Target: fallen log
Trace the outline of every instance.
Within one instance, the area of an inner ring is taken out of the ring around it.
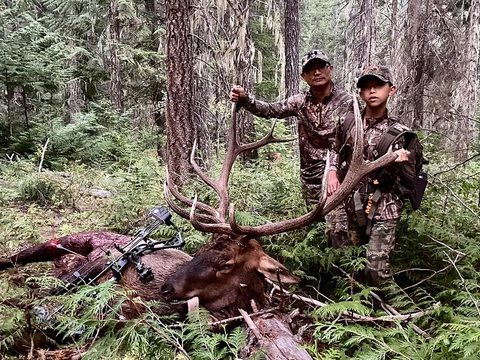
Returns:
[[[295,341],[295,337],[289,328],[278,316],[271,314],[266,314],[252,319],[244,310],[240,309],[239,310],[248,326],[251,331],[250,338],[246,347],[241,351],[240,358],[248,358],[259,351],[263,351],[266,360],[313,360],[306,350],[301,348],[299,343]]]

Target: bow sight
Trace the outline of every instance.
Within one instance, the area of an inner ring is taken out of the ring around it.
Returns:
[[[166,206],[159,206],[150,211],[149,216],[152,221],[144,228],[137,231],[132,237],[131,241],[123,247],[115,246],[115,248],[122,254],[115,259],[108,262],[106,268],[95,277],[87,282],[79,276],[76,278],[89,285],[93,285],[104,273],[111,269],[115,276],[110,280],[120,280],[122,270],[130,263],[134,264],[140,278],[142,282],[147,282],[153,279],[152,269],[141,262],[141,256],[152,253],[158,250],[183,247],[185,243],[178,228],[171,221],[171,214]],[[169,239],[155,240],[148,237],[162,225],[172,226],[176,230],[176,234]]]

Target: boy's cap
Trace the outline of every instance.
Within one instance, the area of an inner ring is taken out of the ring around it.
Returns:
[[[363,74],[358,80],[357,84],[357,88],[362,88],[364,81],[370,76],[372,76],[377,78],[384,82],[388,82],[389,83],[393,86],[393,79],[390,71],[387,67],[383,66],[378,66],[374,65],[369,67],[365,70]]]
[[[311,61],[315,59],[318,59],[330,64],[330,62],[328,56],[321,50],[317,49],[313,49],[305,55],[302,59],[302,74],[303,72],[304,74],[306,65]]]

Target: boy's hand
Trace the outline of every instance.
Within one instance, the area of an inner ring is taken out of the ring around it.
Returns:
[[[408,161],[408,155],[411,153],[405,149],[400,149],[395,151],[396,155],[397,153],[397,157],[395,161],[397,163]]]
[[[337,172],[333,170],[330,170],[328,173],[327,186],[327,196],[331,196],[338,188],[340,185],[340,183],[338,179]]]
[[[234,85],[231,91],[230,96],[230,100],[233,102],[239,102],[243,101],[246,97],[246,94],[244,88],[238,85]]]

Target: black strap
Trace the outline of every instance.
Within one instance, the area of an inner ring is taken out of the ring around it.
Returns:
[[[354,194],[354,198],[355,212],[357,218],[357,222],[359,226],[365,226],[366,224],[366,220],[362,202],[360,196],[360,191],[356,190]]]
[[[401,135],[407,131],[402,130],[398,128],[394,125],[390,126],[386,132],[384,132],[376,148],[374,155],[376,158],[380,157],[386,153],[393,142]]]

